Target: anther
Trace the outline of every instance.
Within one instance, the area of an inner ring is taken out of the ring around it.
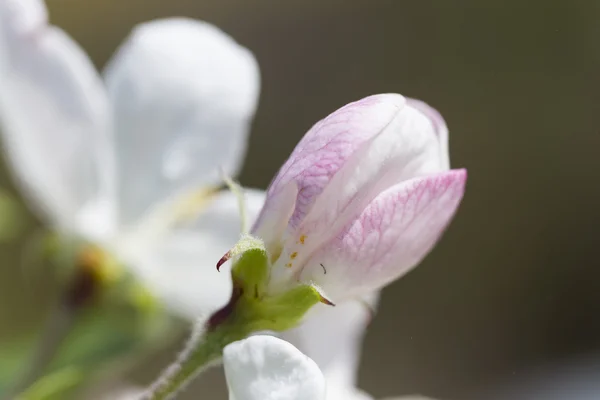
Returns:
[[[320,265],[322,268],[324,272],[325,275],[327,272],[326,268],[325,267],[321,262]]]

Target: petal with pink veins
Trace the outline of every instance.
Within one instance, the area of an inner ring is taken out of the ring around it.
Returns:
[[[297,183],[299,191],[294,212],[290,220],[290,225],[296,228],[307,213],[315,199],[329,182],[333,176],[345,163],[365,142],[384,129],[404,105],[405,101],[401,95],[375,95],[349,104],[336,111],[317,123],[309,130],[298,144],[271,184],[268,190],[268,196],[270,197],[281,191],[292,181]]]
[[[428,253],[441,235],[455,213],[463,196],[466,180],[466,170],[460,169],[413,179],[396,185],[383,192],[374,199],[355,220],[349,223],[338,237],[325,245],[314,254],[301,271],[300,280],[317,282],[335,302],[351,297],[355,297],[378,289],[403,275],[420,262]]]

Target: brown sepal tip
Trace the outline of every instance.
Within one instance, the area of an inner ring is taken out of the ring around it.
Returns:
[[[229,250],[218,262],[216,265],[217,271],[220,271],[220,267],[231,258],[231,254]]]
[[[326,297],[321,294],[319,294],[320,298],[319,299],[321,303],[331,306],[334,306],[335,308],[335,304],[330,300],[326,298]]]

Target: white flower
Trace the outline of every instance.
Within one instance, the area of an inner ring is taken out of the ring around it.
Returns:
[[[5,151],[14,176],[31,205],[49,225],[66,237],[75,237],[100,246],[126,264],[158,295],[177,311],[188,316],[196,315],[201,305],[213,310],[228,300],[231,284],[228,275],[214,271],[214,261],[239,238],[239,220],[235,198],[229,193],[206,194],[220,184],[219,167],[231,176],[238,171],[245,152],[246,139],[256,106],[259,92],[259,68],[252,54],[214,26],[190,19],[174,18],[145,23],[135,29],[110,62],[101,78],[87,56],[67,34],[47,22],[47,10],[41,0],[0,0],[0,121]],[[262,193],[249,191],[250,215],[262,206]],[[176,218],[184,216],[195,223],[182,226]],[[199,206],[204,206],[203,213],[198,217]]]
[[[225,349],[223,358],[225,373],[229,390],[229,400],[367,400],[371,398],[356,391],[350,392],[342,392],[331,385],[332,381],[325,379],[315,362],[304,354],[291,344],[283,340],[270,336],[257,335],[228,345]],[[394,400],[428,400],[423,397],[399,397]],[[325,343],[331,345],[330,340]]]

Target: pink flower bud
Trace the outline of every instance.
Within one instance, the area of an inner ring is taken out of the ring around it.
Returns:
[[[343,107],[313,126],[300,142],[269,187],[265,206],[251,233],[264,240],[273,263],[270,288],[275,292],[297,281],[312,282],[320,286],[334,301],[361,295],[380,288],[405,273],[419,262],[433,246],[454,214],[463,195],[466,178],[466,170],[449,170],[446,125],[439,114],[424,103],[393,94],[371,96]]]

